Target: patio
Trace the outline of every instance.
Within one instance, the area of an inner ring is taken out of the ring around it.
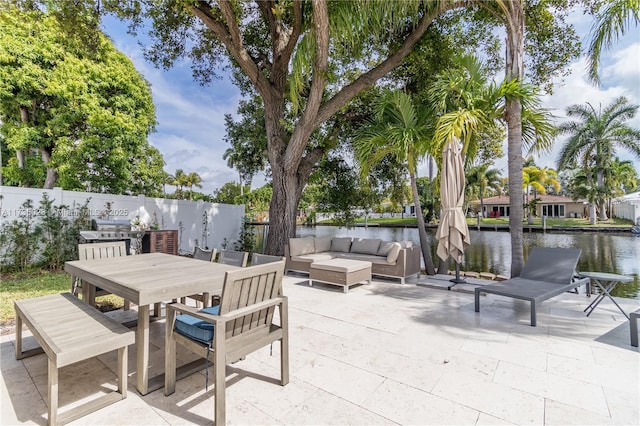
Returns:
[[[481,313],[475,314],[471,285],[458,284],[450,291],[439,289],[449,281],[423,277],[419,286],[375,279],[371,285],[356,286],[346,294],[336,287],[317,284],[309,288],[305,275],[289,275],[284,278],[284,293],[289,297],[291,382],[285,387],[279,386],[279,346],[264,349],[227,368],[227,421],[231,424],[629,424],[640,425],[640,354],[629,342],[629,323],[611,302],[606,300],[588,317],[582,312],[590,300],[583,294],[566,293],[542,304],[538,309],[538,327],[529,327],[529,304],[495,296],[483,296]],[[175,394],[166,398],[161,389],[142,397],[135,389],[135,373],[130,373],[128,398],[78,420],[71,424],[102,425],[120,424],[143,425],[212,424],[213,412],[213,387],[206,392],[204,370],[178,382]],[[47,363],[44,354],[18,361],[14,357],[14,334],[1,339],[1,424],[46,424]],[[94,396],[94,390],[115,388],[116,354],[112,353],[60,370],[60,405],[75,404]],[[163,370],[164,319],[151,323],[151,369],[154,374]],[[640,307],[638,300],[616,299],[628,313]],[[136,346],[129,346],[129,372],[135,371]],[[135,315],[135,312],[116,311],[113,315]],[[184,362],[194,359],[185,354],[178,358]]]

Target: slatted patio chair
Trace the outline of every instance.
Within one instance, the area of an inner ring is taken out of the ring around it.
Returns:
[[[213,370],[215,389],[215,425],[225,425],[225,404],[226,364],[235,362],[255,351],[276,341],[280,341],[281,369],[280,384],[284,386],[289,382],[288,313],[288,302],[286,297],[282,295],[282,281],[285,262],[279,261],[226,272],[220,305],[199,310],[180,304],[171,304],[167,306],[165,345],[165,396],[175,392],[176,384],[176,344],[182,345],[197,354],[207,354],[207,359],[213,361]],[[277,305],[279,313],[279,320],[274,322],[274,314]]]
[[[251,266],[253,266],[268,263],[281,261],[285,260],[285,258],[280,256],[276,256],[268,255],[257,253],[253,252],[255,253],[252,253],[251,262]]]
[[[127,256],[125,241],[115,241],[113,242],[83,244],[78,244],[78,250],[79,260],[93,260]],[[107,291],[95,286],[91,286],[88,303],[95,307],[95,297],[111,294]],[[83,284],[80,279],[74,279],[71,290],[72,294],[78,296],[80,290]],[[130,302],[125,299],[124,304],[124,310],[130,309]]]
[[[200,247],[196,246],[192,257],[195,259],[212,262],[215,261],[217,253],[217,249],[207,250]],[[181,303],[186,304],[186,298],[194,299],[196,302],[196,306],[199,307],[201,303],[205,308],[210,306],[211,297],[210,293],[206,292],[205,293],[197,294],[188,296],[181,298]]]

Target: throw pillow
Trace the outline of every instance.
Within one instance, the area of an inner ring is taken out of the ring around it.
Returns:
[[[353,241],[350,252],[355,253],[376,255],[380,246],[381,239],[367,239],[357,238]]]
[[[392,264],[396,262],[399,255],[401,249],[401,245],[399,243],[395,242],[396,243],[392,243],[392,247],[387,255],[387,262]]]
[[[378,256],[387,256],[389,252],[393,246],[394,242],[386,241],[381,241],[380,246],[377,253]]]
[[[331,251],[338,252],[349,252],[350,250],[352,240],[351,237],[340,237],[338,238],[333,238],[331,242]]]

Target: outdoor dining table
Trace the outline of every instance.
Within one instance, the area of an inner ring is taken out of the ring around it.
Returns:
[[[592,283],[595,283],[597,287],[602,291],[584,310],[587,314],[588,317],[606,296],[612,301],[625,316],[629,320],[629,315],[625,312],[613,298],[610,293],[619,283],[625,283],[633,281],[633,277],[611,273],[597,272],[580,272],[579,274],[584,277],[589,277]]]
[[[161,253],[150,253],[137,255],[96,260],[70,261],[65,263],[65,271],[72,275],[72,279],[81,279],[86,283],[100,287],[133,303],[138,305],[138,317],[135,342],[137,351],[136,370],[136,388],[143,395],[164,386],[164,374],[149,378],[149,321],[150,306],[186,296],[206,292],[212,295],[221,294],[224,282],[225,272],[239,268],[234,266]],[[195,361],[178,369],[178,377],[202,368],[201,361]],[[159,315],[154,309],[154,315]]]

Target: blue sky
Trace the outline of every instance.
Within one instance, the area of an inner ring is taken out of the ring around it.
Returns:
[[[150,143],[161,151],[166,163],[165,170],[171,174],[180,168],[187,172],[198,172],[203,179],[201,192],[210,194],[227,182],[238,180],[237,173],[226,165],[222,157],[229,145],[225,141],[224,114],[236,115],[237,105],[241,98],[240,94],[227,77],[203,87],[193,81],[189,62],[180,62],[168,71],[156,68],[144,60],[137,39],[127,34],[125,25],[114,19],[107,19],[104,24],[104,30],[112,39],[117,48],[129,57],[151,85],[156,111],[157,123],[156,132],[149,136]],[[626,96],[633,104],[640,104],[640,28],[633,28],[602,58],[601,77],[603,86],[596,88],[587,82],[585,76],[585,62],[583,57],[570,65],[571,75],[556,82],[553,95],[544,95],[544,105],[562,122],[567,116],[563,113],[568,105],[589,103],[597,108],[601,104],[604,108],[619,96]],[[591,26],[591,18],[575,12],[570,18],[585,46],[588,42],[588,32]],[[537,165],[553,167],[559,150],[567,136],[559,136],[551,152],[537,157]],[[503,176],[507,175],[506,145],[505,157],[497,160],[494,166],[502,171]],[[640,174],[640,162],[619,149],[618,154],[623,159],[632,160]],[[252,184],[254,188],[264,184],[264,176],[257,176]],[[631,122],[635,128],[640,128],[640,116]],[[421,176],[426,176],[426,166],[418,171]]]

